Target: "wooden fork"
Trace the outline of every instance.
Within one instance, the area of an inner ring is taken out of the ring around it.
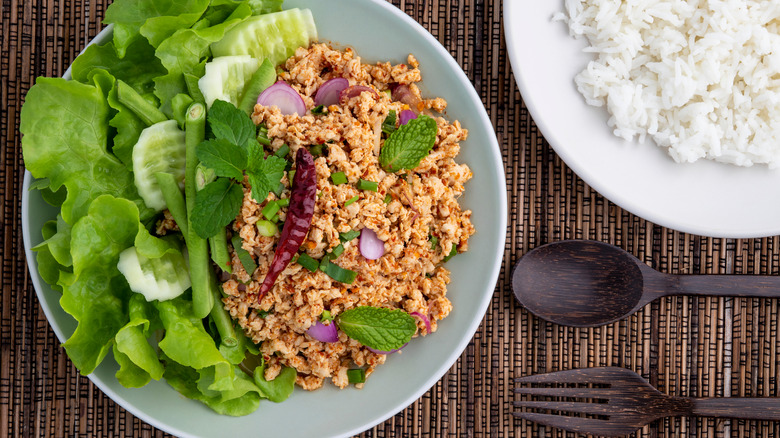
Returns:
[[[557,399],[570,399],[563,401],[514,401],[514,405],[527,411],[512,413],[517,417],[570,431],[605,436],[617,436],[626,435],[655,420],[668,416],[698,416],[766,420],[780,420],[780,398],[689,398],[668,396],[658,391],[639,375],[627,369],[612,367],[601,367],[563,371],[517,378],[515,383],[534,385],[516,387],[513,392],[539,397],[553,397]],[[535,413],[527,410],[551,411],[556,413]],[[590,416],[572,416],[572,414],[585,414]]]

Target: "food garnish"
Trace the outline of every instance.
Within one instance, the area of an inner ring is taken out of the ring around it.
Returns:
[[[402,310],[382,308],[367,306],[362,306],[347,310],[338,315],[337,319],[338,327],[350,337],[371,349],[384,352],[388,352],[399,349],[409,342],[417,329],[414,318]]]
[[[271,288],[279,275],[287,266],[302,244],[310,227],[315,205],[317,188],[316,179],[316,171],[312,155],[304,148],[299,148],[296,154],[296,170],[287,215],[280,239],[274,254],[273,260],[257,294],[259,302]]]
[[[429,153],[435,142],[438,128],[435,120],[428,116],[422,114],[417,117],[398,127],[393,133],[389,135],[380,153],[379,160],[381,166],[388,171],[394,172],[404,169],[413,169],[418,166],[421,160]]]

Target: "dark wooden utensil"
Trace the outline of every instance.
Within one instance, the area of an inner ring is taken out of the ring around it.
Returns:
[[[523,256],[514,267],[512,275],[512,287],[517,300],[530,311],[544,319],[558,324],[579,327],[593,327],[613,322],[626,317],[659,297],[671,295],[727,296],[776,298],[780,296],[780,277],[751,275],[671,275],[656,271],[622,249],[598,241],[571,240],[551,243],[534,249]]]
[[[651,422],[667,416],[698,416],[763,420],[780,420],[780,398],[688,398],[668,396],[658,391],[639,375],[627,369],[610,367],[563,371],[524,377],[515,379],[518,384],[542,384],[546,386],[517,387],[513,392],[538,397],[554,397],[573,401],[514,401],[514,406],[523,408],[527,411],[512,413],[517,417],[570,431],[605,436],[619,436],[626,435]],[[557,414],[536,413],[528,410],[553,411]],[[585,414],[591,417],[571,416],[574,414]],[[558,387],[549,385],[565,385]]]

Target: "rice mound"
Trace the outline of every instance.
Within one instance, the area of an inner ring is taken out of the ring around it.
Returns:
[[[588,104],[600,107],[605,105],[610,115],[609,124],[616,136],[632,141],[636,138],[642,143],[648,135],[678,162],[693,162],[702,158],[743,166],[762,162],[775,169],[780,162],[780,2],[773,0],[672,0],[565,0],[565,13],[556,14],[555,19],[566,21],[572,36],[588,38],[590,46],[587,50],[598,55],[575,78],[576,85]]]

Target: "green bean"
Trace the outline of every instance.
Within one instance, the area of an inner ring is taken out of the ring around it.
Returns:
[[[196,169],[199,162],[195,152],[195,147],[205,139],[205,132],[206,112],[203,104],[196,102],[189,106],[185,123],[186,147],[185,192],[188,217],[189,238],[187,239],[190,264],[190,272],[192,284],[193,309],[196,317],[203,318],[210,314],[214,306],[214,295],[211,290],[211,277],[213,273],[210,265],[207,241],[196,234],[192,226],[191,216],[196,194]]]
[[[236,333],[230,316],[222,304],[222,294],[212,271],[210,278],[209,288],[216,303],[211,309],[210,314],[214,322],[221,339],[222,344],[228,347],[233,347],[237,345]]]
[[[131,87],[121,80],[117,80],[117,97],[120,103],[128,108],[148,126],[164,121],[168,120],[164,113],[147,101]]]
[[[208,239],[211,252],[211,259],[218,265],[220,269],[229,273],[232,273],[232,266],[227,244],[226,230],[222,230],[222,232],[218,232],[215,236],[213,236]]]
[[[187,212],[184,197],[174,176],[168,173],[161,172],[155,174],[158,184],[168,208],[186,241],[188,240],[188,229]]]

